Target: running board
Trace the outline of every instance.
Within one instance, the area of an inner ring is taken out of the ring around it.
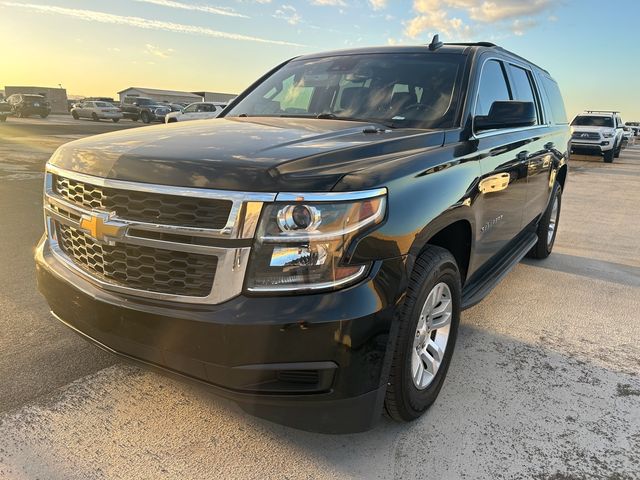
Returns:
[[[510,250],[500,255],[500,259],[489,267],[483,272],[477,272],[481,275],[475,280],[465,286],[462,293],[462,310],[467,309],[477,304],[493,290],[497,285],[525,256],[528,252],[536,243],[538,238],[535,233],[530,232],[517,241]]]

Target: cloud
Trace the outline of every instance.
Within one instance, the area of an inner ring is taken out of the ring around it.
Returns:
[[[471,36],[472,32],[471,27],[463,22],[460,18],[450,18],[445,10],[435,10],[430,12],[418,15],[405,24],[405,34],[411,38],[416,38],[425,32],[430,35],[438,33],[442,34],[450,38],[454,37],[466,39]]]
[[[496,0],[494,1],[477,1],[478,5],[472,6],[468,8],[471,18],[478,21],[491,23],[502,20],[513,19],[518,17],[529,16],[539,14],[548,9],[552,6],[552,0],[529,0],[525,2],[513,0]]]
[[[90,10],[75,9],[53,6],[34,4],[26,4],[9,1],[5,1],[0,4],[8,7],[23,8],[29,11],[61,15],[76,18],[87,21],[109,24],[129,26],[144,29],[166,31],[178,33],[198,35],[216,38],[289,46],[304,46],[299,44],[284,41],[274,40],[240,34],[219,31],[204,27],[154,20],[131,16],[123,16]]]
[[[296,25],[302,21],[302,17],[293,6],[287,5],[283,5],[275,11],[273,17],[287,21],[290,25]]]
[[[516,35],[523,35],[525,31],[537,25],[538,21],[534,17],[552,9],[554,5],[552,0],[529,0],[525,2],[521,0],[413,0],[413,8],[417,15],[405,23],[405,34],[414,39],[424,32],[433,33],[441,33],[449,37],[467,38],[471,35],[477,33],[479,27],[490,25],[510,31]]]
[[[311,4],[321,6],[334,6],[347,7],[346,3],[342,0],[312,0]]]
[[[153,56],[165,59],[171,56],[171,55],[175,50],[170,48],[163,50],[151,44],[145,44],[145,52]]]
[[[226,16],[248,18],[248,16],[238,13],[230,9],[222,7],[217,7],[205,5],[194,5],[172,0],[134,0],[141,3],[147,3],[170,8],[187,10],[207,13]]]
[[[523,20],[517,19],[512,22],[512,33],[517,36],[523,36],[526,30],[528,30],[538,25],[540,23],[533,19]]]
[[[386,8],[388,1],[389,0],[369,0],[369,2],[373,10],[380,10]]]

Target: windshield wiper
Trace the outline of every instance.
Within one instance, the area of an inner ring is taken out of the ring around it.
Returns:
[[[351,121],[373,123],[377,123],[383,125],[388,128],[395,128],[395,126],[387,123],[380,120],[361,118],[353,117],[345,117],[334,115],[336,114],[325,112],[327,113],[322,113],[318,114],[315,118],[320,119],[326,119],[347,121]]]

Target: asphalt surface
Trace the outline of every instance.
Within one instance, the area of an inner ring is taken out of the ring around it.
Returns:
[[[35,290],[32,250],[42,231],[41,196],[43,163],[56,146],[86,132],[80,123],[66,131],[23,123],[17,137],[0,125],[0,294],[0,479],[185,479],[190,478],[321,479],[346,478],[539,479],[570,480],[598,478],[613,480],[640,478],[640,208],[640,147],[630,147],[611,166],[594,157],[574,157],[563,201],[561,219],[554,254],[544,262],[525,260],[479,305],[463,313],[460,335],[447,381],[435,405],[421,420],[401,426],[384,417],[373,431],[355,435],[331,436],[297,431],[252,417],[201,389],[116,360],[88,344],[50,318],[45,304]],[[113,125],[88,123],[92,128],[113,129]]]

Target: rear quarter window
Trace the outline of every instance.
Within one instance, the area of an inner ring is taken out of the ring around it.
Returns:
[[[564,102],[558,84],[550,78],[542,74],[542,83],[550,104],[551,114],[555,124],[568,124],[568,122]]]

